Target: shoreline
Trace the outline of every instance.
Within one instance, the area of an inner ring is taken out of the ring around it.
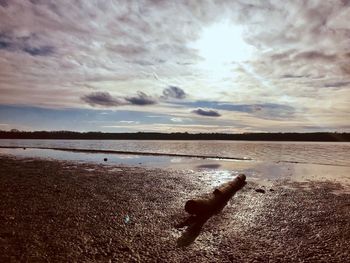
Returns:
[[[0,261],[89,261],[152,262],[157,260],[161,262],[250,262],[311,261],[345,262],[349,257],[350,233],[345,229],[350,229],[350,195],[345,193],[332,193],[342,189],[341,183],[323,182],[291,182],[287,180],[273,180],[268,187],[248,179],[248,184],[234,196],[221,213],[210,218],[203,227],[198,236],[189,246],[179,247],[177,242],[186,230],[174,228],[176,224],[188,216],[183,207],[188,199],[211,192],[213,188],[231,179],[223,176],[221,181],[217,181],[217,174],[200,171],[184,171],[154,168],[132,167],[36,159],[32,158],[19,158],[0,155],[0,249],[1,253]],[[264,194],[256,192],[257,188],[266,189]]]
[[[279,180],[289,180],[295,182],[301,182],[318,181],[339,183],[343,185],[343,192],[350,193],[350,167],[344,165],[322,164],[293,162],[271,161],[241,160],[230,160],[210,158],[195,158],[175,156],[161,156],[129,154],[103,153],[96,153],[89,150],[82,152],[72,151],[68,149],[62,150],[58,150],[50,148],[22,147],[0,147],[0,155],[13,156],[19,158],[38,158],[44,160],[72,161],[80,164],[87,163],[111,166],[134,167],[139,167],[147,169],[162,169],[189,172],[198,172],[205,173],[209,175],[213,174],[220,179],[224,180],[228,178],[233,174],[237,175],[241,173],[245,174],[252,180],[261,184],[269,184],[270,181]]]
[[[196,159],[212,160],[227,161],[244,161],[263,162],[263,160],[259,160],[248,157],[236,157],[222,156],[206,155],[186,154],[182,154],[154,152],[125,151],[111,150],[82,149],[74,148],[52,147],[26,146],[0,146],[0,150],[12,149],[16,150],[23,149],[46,150],[58,151],[67,152],[77,153],[106,154],[119,155],[142,156],[169,157],[180,157]],[[308,162],[297,161],[287,160],[279,160],[274,163],[293,164],[303,164],[320,165],[329,166],[350,167],[349,165],[341,164],[326,163]]]

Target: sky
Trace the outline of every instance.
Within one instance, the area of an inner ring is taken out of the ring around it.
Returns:
[[[62,130],[118,132],[213,132],[236,133],[259,132],[312,132],[327,131],[350,132],[350,0],[264,0],[176,1],[154,0],[121,1],[111,0],[0,0],[0,130]]]

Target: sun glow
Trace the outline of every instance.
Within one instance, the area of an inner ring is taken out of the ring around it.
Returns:
[[[252,57],[255,48],[244,41],[243,34],[243,28],[232,24],[228,22],[220,22],[203,29],[199,39],[195,42],[193,46],[204,60],[200,63],[203,68],[212,72],[217,76],[224,77],[228,75],[233,63],[241,63],[248,60]]]

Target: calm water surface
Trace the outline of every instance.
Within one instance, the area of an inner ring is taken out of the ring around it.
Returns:
[[[176,154],[181,154],[201,156],[212,156],[250,159],[258,161],[288,162],[345,166],[350,166],[350,143],[324,142],[275,142],[229,141],[163,141],[127,140],[7,140],[1,139],[0,146],[21,147],[37,147],[54,148],[77,149],[102,150],[123,151],[133,153],[153,153]]]

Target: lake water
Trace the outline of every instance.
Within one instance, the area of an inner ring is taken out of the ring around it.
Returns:
[[[124,140],[7,140],[1,139],[0,146],[17,147],[33,147],[54,148],[96,150],[107,150],[121,152],[126,152],[134,154],[141,153],[154,153],[182,155],[206,156],[254,160],[255,161],[267,161],[316,164],[346,166],[350,166],[350,143],[318,142],[270,142],[236,141],[166,141]]]
[[[91,162],[106,165],[139,166],[155,168],[166,168],[182,170],[193,170],[208,173],[214,178],[225,181],[240,173],[245,173],[250,180],[267,181],[277,179],[290,179],[298,181],[317,180],[315,181],[329,180],[347,185],[350,190],[350,143],[310,142],[258,142],[236,141],[164,141],[108,140],[0,140],[0,154],[14,155],[21,157],[35,157],[84,162]],[[94,150],[94,152],[78,151],[71,150]],[[20,147],[18,148],[2,148],[4,147]],[[160,154],[155,156],[154,153]]]

